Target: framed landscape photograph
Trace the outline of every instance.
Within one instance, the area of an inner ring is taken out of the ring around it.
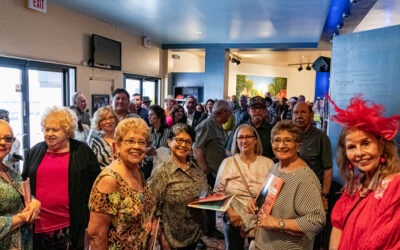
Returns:
[[[110,96],[107,94],[93,94],[92,97],[92,116],[100,107],[107,106],[110,104]]]

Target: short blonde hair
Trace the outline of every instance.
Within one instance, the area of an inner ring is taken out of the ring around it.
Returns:
[[[44,112],[42,116],[41,127],[42,125],[42,129],[44,132],[44,128],[47,121],[51,120],[59,125],[67,134],[69,138],[74,138],[78,119],[76,113],[72,110],[66,107],[60,107],[52,106],[54,107],[47,108]]]
[[[92,128],[96,130],[101,130],[100,123],[100,122],[106,118],[107,114],[111,113],[115,119],[116,125],[117,125],[119,121],[118,117],[114,111],[110,106],[105,106],[100,108],[93,114],[92,123]]]
[[[144,139],[148,142],[150,138],[150,129],[145,121],[141,118],[138,118],[135,117],[131,118],[127,118],[122,120],[117,126],[115,132],[115,137],[117,142],[120,143],[129,131],[133,131],[137,133],[141,134],[146,138]]]
[[[263,151],[261,140],[259,135],[257,131],[252,125],[248,124],[241,124],[243,125],[239,125],[235,131],[233,138],[233,142],[231,148],[231,154],[234,155],[240,152],[237,142],[237,138],[238,134],[241,129],[248,129],[254,132],[253,133],[253,134],[256,138],[256,144],[254,149],[254,153],[257,155],[261,155]]]

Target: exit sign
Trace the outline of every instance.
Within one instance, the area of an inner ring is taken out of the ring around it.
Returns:
[[[31,9],[41,12],[46,13],[47,11],[47,0],[28,0],[28,7]]]

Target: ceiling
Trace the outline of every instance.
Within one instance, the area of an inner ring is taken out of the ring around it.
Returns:
[[[115,0],[109,1],[87,0],[47,0],[51,4],[57,4],[105,22],[138,36],[147,36],[153,41],[159,43],[166,49],[203,48],[208,45],[219,46],[230,48],[233,53],[243,59],[243,62],[286,66],[293,63],[311,63],[319,56],[330,56],[332,34],[343,34],[400,24],[400,0],[309,0],[305,1],[293,0],[163,0]],[[342,30],[337,28],[337,24],[343,24]],[[351,15],[347,18],[343,18],[343,13]]]

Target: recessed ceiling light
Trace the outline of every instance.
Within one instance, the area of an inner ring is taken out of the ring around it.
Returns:
[[[197,31],[196,34],[201,35],[203,33],[201,31]]]

